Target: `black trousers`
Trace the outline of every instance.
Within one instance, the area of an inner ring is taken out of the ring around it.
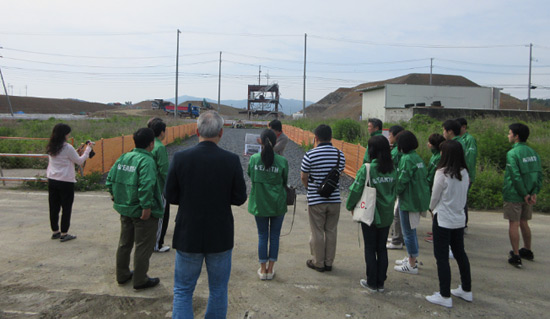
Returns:
[[[390,226],[382,228],[378,228],[373,224],[370,226],[364,223],[360,223],[362,228],[364,243],[364,253],[365,257],[367,282],[369,286],[380,288],[384,287],[384,283],[387,277],[388,261],[388,255],[386,245]]]
[[[451,229],[440,227],[437,220],[438,214],[436,214],[433,219],[433,224],[432,228],[433,234],[433,239],[434,255],[436,259],[440,290],[440,294],[444,297],[451,297],[450,291],[451,275],[449,260],[449,246],[450,246],[455,259],[457,261],[460,273],[462,289],[465,291],[471,291],[471,277],[469,260],[465,252],[464,245],[464,228],[455,229]]]
[[[72,206],[74,201],[74,183],[49,179],[48,180],[48,193],[50,221],[52,231],[55,232],[59,231],[59,213],[62,208],[61,228],[61,232],[64,233],[68,232],[70,226],[70,222],[72,210]]]
[[[159,249],[163,247],[164,243],[164,238],[167,231],[169,219],[170,217],[170,204],[165,200],[164,199],[165,205],[164,210],[164,214],[162,219],[159,219],[159,223],[157,233],[156,247]]]

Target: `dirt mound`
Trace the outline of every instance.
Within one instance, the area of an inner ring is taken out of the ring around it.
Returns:
[[[44,98],[30,97],[10,96],[10,101],[12,106],[13,112],[17,112],[21,111],[28,114],[32,113],[45,114],[74,114],[91,113],[101,111],[116,109],[116,106],[93,102],[89,102],[73,99],[60,99]],[[9,106],[5,95],[0,95],[0,113],[10,113]]]

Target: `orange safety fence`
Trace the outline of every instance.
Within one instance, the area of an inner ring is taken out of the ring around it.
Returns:
[[[102,139],[96,142],[94,148],[95,156],[87,160],[84,169],[83,174],[86,175],[93,172],[107,173],[120,156],[124,153],[131,151],[134,147],[133,135],[123,135],[123,136],[106,139]],[[162,141],[165,145],[173,142],[178,138],[182,138],[192,136],[196,134],[197,123],[190,123],[190,124],[168,127],[166,129],[165,139]]]
[[[354,179],[358,171],[363,164],[363,159],[366,148],[361,146],[360,144],[352,144],[340,140],[332,139],[332,145],[343,152],[346,159],[346,164],[343,172]],[[302,130],[302,129],[288,125],[283,125],[283,130],[285,133],[291,140],[300,145],[314,145],[314,134],[311,132]]]

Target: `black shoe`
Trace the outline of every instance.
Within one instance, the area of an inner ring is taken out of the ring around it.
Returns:
[[[117,281],[119,285],[123,285],[130,281],[133,277],[133,270],[132,272],[131,270],[130,275],[127,279],[120,281],[117,280]]]
[[[306,263],[307,267],[315,270],[319,272],[323,272],[325,271],[325,267],[316,267],[313,262],[312,260],[307,260]]]
[[[510,257],[508,260],[509,263],[514,266],[518,268],[520,268],[522,267],[522,263],[521,259],[519,255],[514,255],[512,250],[511,252],[510,250]]]
[[[327,271],[332,271],[332,266],[329,266],[325,265],[324,270]]]
[[[61,237],[61,233],[59,232],[55,233],[53,233],[51,237],[51,239],[59,239]]]
[[[148,278],[148,281],[144,284],[138,286],[134,286],[134,289],[138,290],[155,287],[155,286],[159,284],[160,280],[159,278]]]
[[[64,242],[75,239],[78,237],[75,235],[67,234],[63,236],[60,236],[60,242]]]
[[[524,259],[530,260],[530,261],[534,260],[534,255],[532,251],[528,249],[524,248],[520,248],[522,249],[519,249],[519,256]]]

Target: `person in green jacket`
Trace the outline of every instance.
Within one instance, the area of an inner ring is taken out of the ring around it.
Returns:
[[[375,118],[370,118],[368,119],[367,130],[371,137],[375,136],[382,135],[383,122],[379,119]],[[368,150],[368,144],[364,155],[363,164],[369,162],[370,162]]]
[[[166,178],[168,172],[169,164],[168,153],[165,146],[162,142],[165,137],[166,125],[161,118],[153,118],[147,123],[147,127],[152,129],[155,135],[154,147],[151,153],[152,153],[154,159],[157,166],[158,175],[157,176],[157,183],[160,193],[163,195]],[[170,246],[164,245],[164,239],[168,226],[170,215],[170,204],[163,198],[164,212],[163,217],[159,218],[159,223],[156,238],[156,243],[154,249],[155,252],[167,252],[170,250]]]
[[[434,180],[435,173],[441,157],[440,144],[446,139],[442,135],[436,133],[429,135],[428,142],[428,147],[432,153],[432,155],[429,161],[427,169],[428,173],[427,180],[431,190]]]
[[[429,161],[427,169],[428,173],[427,179],[430,189],[430,194],[432,189],[435,175],[441,156],[440,145],[446,139],[442,135],[435,133],[430,135],[428,139],[428,147],[432,153],[432,155]],[[433,242],[433,232],[428,232],[427,234],[428,236],[424,238],[425,241],[430,243]]]
[[[403,242],[404,244],[402,229],[401,231],[401,226],[399,208],[399,203],[397,202],[394,209],[394,218],[393,223],[390,229],[391,237],[391,241],[387,243],[386,247],[389,249],[403,249]],[[388,139],[390,144],[392,161],[396,170],[398,166],[401,154],[398,150],[396,140],[396,136],[405,129],[402,126],[396,125],[389,128],[389,135]]]
[[[133,278],[134,289],[143,289],[156,286],[160,282],[159,278],[149,278],[147,274],[149,266],[149,260],[154,248],[158,221],[163,215],[162,202],[157,183],[157,171],[156,164],[151,153],[154,147],[154,132],[148,128],[142,128],[134,133],[133,137],[136,147],[130,152],[123,154],[115,163],[108,174],[106,184],[114,202],[113,208],[121,215],[121,233],[116,256],[116,278],[118,283],[122,285],[128,282]],[[130,256],[135,243],[134,262],[134,272],[129,270]]]
[[[418,243],[416,229],[420,220],[420,213],[425,214],[429,207],[430,193],[427,178],[427,170],[424,163],[420,157],[415,151],[418,147],[418,141],[416,137],[412,132],[405,130],[397,135],[397,142],[399,151],[403,154],[400,160],[397,174],[398,176],[396,189],[396,193],[399,198],[401,225],[407,250],[408,256],[401,260],[397,260],[394,270],[405,273],[414,274],[418,274],[417,260],[418,254]]]
[[[386,241],[393,218],[394,205],[396,196],[395,192],[395,188],[397,177],[391,157],[389,141],[383,136],[373,136],[368,140],[369,152],[369,156],[371,160],[369,172],[370,174],[370,183],[376,190],[376,204],[373,224],[369,225],[361,223],[364,242],[364,251],[366,266],[366,273],[367,279],[360,279],[360,285],[372,292],[376,291],[380,292],[384,292],[384,283],[387,277],[388,259],[388,255],[386,245]],[[361,198],[366,180],[366,166],[364,165],[359,169],[354,182],[350,187],[350,192],[347,199],[346,208],[353,213],[353,210]]]
[[[457,118],[456,121],[461,125],[460,136],[464,150],[465,156],[465,160],[468,168],[470,181],[468,192],[475,180],[476,174],[477,154],[478,156],[477,142],[475,138],[467,132],[467,120],[464,118]],[[465,208],[466,218],[466,228],[468,224],[468,203],[466,203]]]
[[[532,217],[532,209],[537,200],[537,195],[541,189],[542,181],[542,173],[540,157],[533,149],[526,145],[526,141],[530,134],[528,126],[520,123],[514,123],[509,126],[508,141],[514,145],[506,156],[506,167],[504,179],[503,193],[504,209],[504,218],[509,220],[509,234],[512,250],[510,253],[509,263],[517,267],[522,267],[522,258],[529,260],[534,260],[534,255],[531,249],[531,232],[528,222]],[[519,250],[519,229],[521,229],[524,247]]]
[[[456,120],[447,120],[442,124],[443,130],[443,135],[446,140],[455,140],[459,142],[463,146],[464,154],[467,153],[466,149],[465,140],[461,136],[461,124]],[[467,234],[469,216],[468,213],[467,203],[466,201],[465,209],[466,221],[465,234]],[[466,160],[468,167],[469,173],[469,177],[472,174],[467,160],[465,155],[465,160]],[[477,145],[476,147],[476,155],[477,153]],[[475,163],[474,168],[475,170]]]
[[[267,129],[261,132],[260,138],[262,146],[262,151],[251,156],[247,171],[252,183],[251,191],[248,203],[248,212],[255,216],[258,232],[259,241],[258,246],[258,251],[260,266],[257,273],[261,280],[272,280],[275,274],[274,265],[278,258],[279,242],[280,234],[286,211],[287,213],[286,196],[286,188],[288,177],[288,164],[287,159],[282,156],[275,153],[273,148],[278,138],[272,130]]]

